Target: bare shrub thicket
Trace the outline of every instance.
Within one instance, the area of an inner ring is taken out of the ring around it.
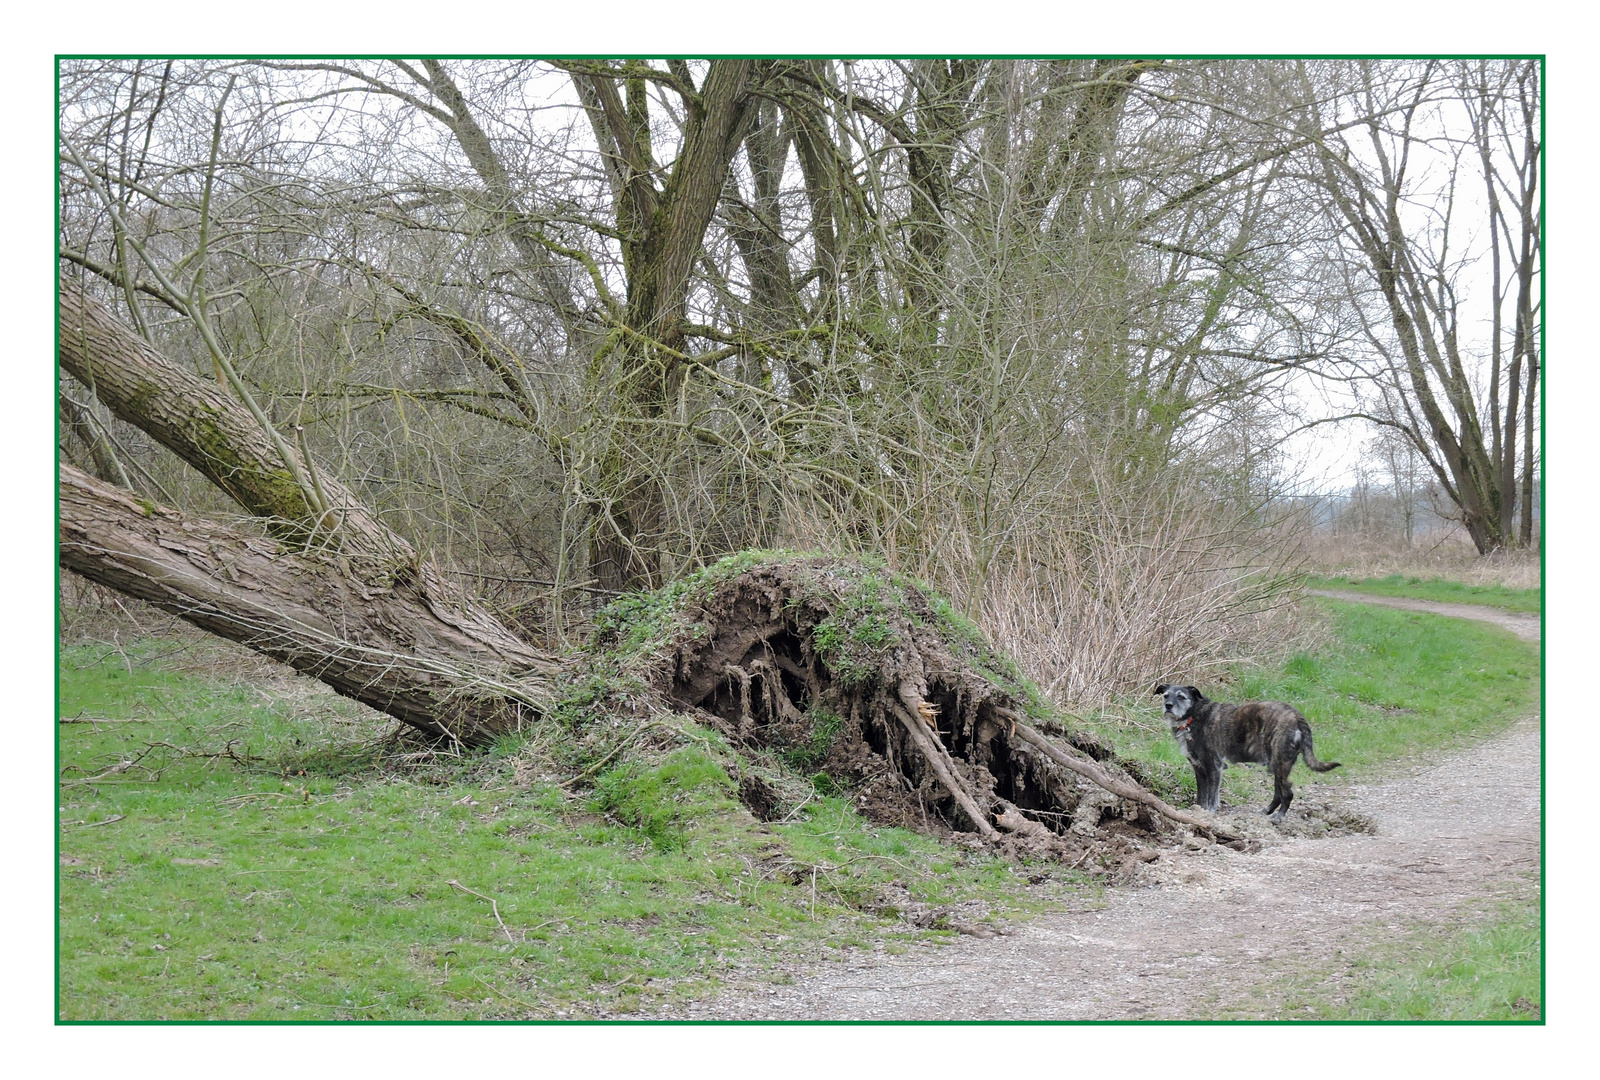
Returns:
[[[989,578],[979,608],[986,631],[1010,647],[1051,698],[1073,706],[1093,707],[1118,697],[1143,694],[1152,674],[1202,681],[1216,677],[1232,665],[1273,660],[1310,641],[1315,627],[1293,605],[1284,563],[1251,551],[1239,541],[1255,530],[1243,522],[1216,519],[1217,504],[1175,497],[1128,507],[1086,506],[1077,527],[1049,531],[1021,544],[1007,566]]]
[[[1139,693],[1168,672],[1199,679],[1216,677],[1231,665],[1269,660],[1310,643],[1319,631],[1314,619],[1294,604],[1303,558],[1296,538],[1305,535],[1303,525],[1278,517],[1259,506],[1227,502],[1198,484],[1183,484],[1170,474],[1138,490],[1106,482],[1102,462],[1097,481],[1056,491],[1005,522],[1006,544],[986,543],[965,516],[952,514],[942,528],[924,533],[919,544],[900,540],[891,563],[927,579],[1016,659],[1051,699],[1071,707],[1092,708]],[[797,546],[850,550],[858,541],[837,525],[795,506],[785,518],[796,527],[788,539]]]
[[[1541,553],[1525,549],[1502,549],[1485,556],[1479,555],[1470,535],[1459,524],[1446,522],[1433,531],[1418,535],[1409,546],[1398,532],[1370,533],[1318,531],[1304,539],[1305,568],[1321,574],[1362,578],[1396,575],[1446,579],[1477,585],[1500,585],[1516,589],[1539,588],[1542,584]]]

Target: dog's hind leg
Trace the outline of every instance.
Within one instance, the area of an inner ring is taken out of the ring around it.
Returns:
[[[1282,821],[1287,813],[1293,797],[1292,786],[1289,779],[1289,768],[1273,769],[1274,793],[1272,801],[1264,812],[1274,821]],[[1288,763],[1292,769],[1293,758]]]

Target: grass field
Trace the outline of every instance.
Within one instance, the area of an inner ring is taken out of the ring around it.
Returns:
[[[1542,588],[1509,588],[1499,584],[1476,585],[1443,579],[1391,574],[1383,577],[1316,576],[1306,579],[1309,588],[1345,590],[1380,596],[1422,599],[1448,603],[1477,604],[1515,612],[1539,613],[1542,607]]]
[[[1403,941],[1379,948],[1357,964],[1358,990],[1350,1000],[1318,1009],[1323,1018],[1375,1020],[1539,1020],[1541,1013],[1541,944],[1539,904],[1532,898],[1500,902],[1492,912],[1440,934],[1439,926],[1413,933]]]
[[[891,951],[954,934],[913,928],[882,907],[883,890],[937,906],[981,898],[991,915],[1016,917],[1047,902],[1053,887],[1023,888],[1026,869],[901,830],[875,828],[838,799],[817,798],[792,823],[753,828],[722,772],[703,751],[679,749],[648,771],[624,766],[601,777],[597,790],[574,796],[548,780],[517,775],[514,741],[473,759],[403,767],[403,754],[361,742],[375,726],[371,715],[300,680],[279,679],[276,693],[180,670],[186,650],[150,641],[137,648],[76,647],[61,653],[62,717],[80,719],[61,725],[60,1016],[64,1019],[421,1019],[571,1017],[629,1011],[664,995],[693,994],[776,955],[828,955],[882,941]],[[1084,877],[1057,867],[1054,877],[1082,884]]]
[[[646,766],[626,763],[600,776],[595,789],[575,793],[528,769],[514,739],[470,758],[442,758],[370,740],[382,727],[371,714],[303,680],[207,659],[210,645],[149,639],[136,645],[79,645],[61,650],[60,801],[59,1015],[64,1019],[423,1019],[560,1018],[631,1012],[662,998],[697,996],[727,978],[783,978],[774,958],[840,956],[848,948],[912,949],[951,932],[915,929],[896,915],[894,903],[973,904],[993,917],[1019,917],[1095,887],[1074,872],[1023,867],[861,820],[843,800],[817,796],[788,822],[756,827],[734,799],[714,732]],[[1238,672],[1227,696],[1288,698],[1313,718],[1319,752],[1358,776],[1495,729],[1537,700],[1537,653],[1498,629],[1413,613],[1329,602],[1333,645],[1267,670]],[[1135,725],[1102,723],[1102,730],[1172,787],[1192,786],[1150,698]],[[1258,798],[1261,770],[1230,769],[1225,799]]]
[[[1511,895],[1475,904],[1452,919],[1395,936],[1376,936],[1356,950],[1352,963],[1286,972],[1270,1009],[1278,1015],[1320,1020],[1397,1021],[1539,1021],[1542,1013],[1540,909],[1534,882],[1528,880]]]

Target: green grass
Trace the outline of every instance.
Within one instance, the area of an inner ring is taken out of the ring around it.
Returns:
[[[1343,768],[1320,776],[1300,767],[1293,776],[1299,793],[1313,785],[1359,779],[1496,732],[1537,706],[1541,672],[1537,648],[1490,624],[1355,603],[1321,600],[1332,620],[1332,644],[1317,655],[1299,653],[1280,665],[1233,672],[1222,684],[1200,685],[1214,700],[1282,700],[1294,704],[1311,721],[1318,758],[1342,763]],[[1187,806],[1194,799],[1194,777],[1161,718],[1157,698],[1130,703],[1142,716],[1140,726],[1106,720],[1088,725],[1141,765],[1154,785]],[[1260,767],[1236,766],[1224,773],[1223,802],[1233,805],[1253,803],[1270,790],[1270,780]]]
[[[1490,918],[1458,930],[1441,940],[1437,927],[1414,933],[1406,944],[1362,960],[1362,969],[1370,978],[1353,1000],[1329,1013],[1353,1019],[1410,1020],[1539,1020],[1541,1005],[1541,940],[1538,903],[1531,901],[1508,901]]]
[[[1525,895],[1467,915],[1453,924],[1433,925],[1392,939],[1369,942],[1358,953],[1342,985],[1328,979],[1326,970],[1290,977],[1294,985],[1276,1015],[1301,1019],[1395,1021],[1539,1021],[1542,1012],[1540,915],[1537,900]]]
[[[1307,586],[1311,588],[1344,590],[1382,596],[1422,599],[1441,602],[1484,605],[1514,612],[1539,613],[1542,606],[1542,589],[1513,589],[1498,585],[1470,585],[1443,579],[1431,579],[1393,574],[1380,578],[1355,579],[1345,576],[1307,578]]]
[[[952,933],[915,929],[881,906],[886,887],[899,882],[915,900],[937,905],[984,897],[994,915],[1022,916],[1085,879],[1059,870],[1044,889],[1026,889],[1021,868],[901,830],[873,827],[838,799],[816,798],[789,824],[756,827],[734,800],[726,774],[704,748],[684,746],[652,762],[621,761],[581,795],[514,772],[521,758],[515,739],[484,755],[407,770],[369,741],[376,721],[330,694],[279,683],[270,694],[181,663],[169,646],[64,648],[61,659],[62,715],[132,720],[61,724],[60,1015],[63,1019],[452,1019],[580,1016],[637,1009],[657,1000],[700,994],[731,975],[758,976],[777,958],[832,956],[882,940],[892,950]]]

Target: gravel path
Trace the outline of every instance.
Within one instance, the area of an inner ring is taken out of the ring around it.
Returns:
[[[1449,915],[1504,883],[1536,875],[1539,860],[1540,734],[1537,715],[1523,718],[1509,730],[1407,778],[1340,788],[1336,802],[1376,821],[1377,833],[1272,841],[1257,855],[1240,854],[1215,845],[1196,851],[1167,851],[1145,870],[1142,886],[1108,890],[1102,902],[1037,918],[1001,938],[960,940],[942,948],[916,948],[900,956],[861,953],[798,976],[790,986],[736,986],[717,998],[692,1004],[678,1015],[700,1019],[1074,1020],[1283,1017],[1280,988],[1309,972],[1338,983],[1349,977],[1349,958],[1378,938]],[[1537,641],[1539,620],[1483,608],[1347,594],[1323,595],[1492,621]]]

